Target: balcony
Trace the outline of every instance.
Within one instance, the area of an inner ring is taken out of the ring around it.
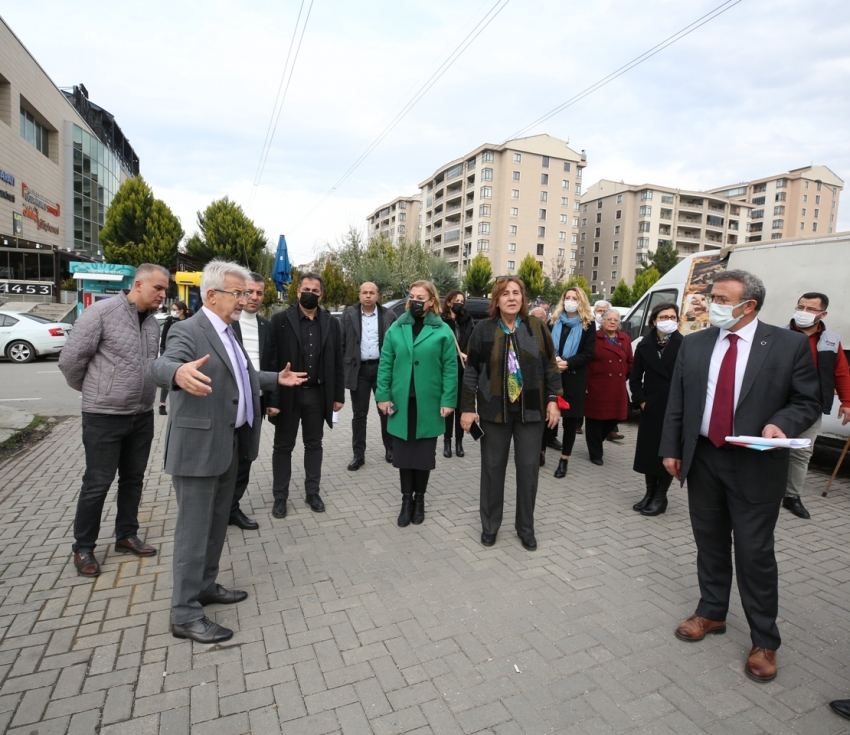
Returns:
[[[446,231],[443,239],[445,243],[451,242],[460,241],[460,228],[452,230]]]
[[[714,215],[707,215],[706,220],[706,226],[719,229],[723,229],[725,218]]]
[[[703,200],[691,199],[680,199],[680,208],[698,209],[702,209],[704,207]]]
[[[672,210],[668,209],[663,209],[663,207],[660,211],[660,219],[670,221],[672,221]]]
[[[680,228],[677,230],[676,239],[681,240],[693,241],[698,242],[701,238],[701,234],[700,230],[697,230]]]
[[[660,225],[659,228],[658,234],[662,236],[670,236],[672,233],[671,227],[668,225]]]
[[[727,211],[725,205],[721,205],[710,203],[708,207],[709,211],[723,212]]]
[[[463,163],[454,166],[447,171],[446,176],[446,181],[450,181],[463,175]]]
[[[700,225],[702,224],[702,217],[695,217],[691,215],[686,215],[680,213],[678,218],[678,222],[681,223]]]

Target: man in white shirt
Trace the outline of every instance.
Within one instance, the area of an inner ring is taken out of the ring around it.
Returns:
[[[242,310],[239,320],[233,324],[234,331],[240,339],[255,371],[274,371],[277,360],[276,349],[276,341],[273,337],[271,322],[258,314],[263,302],[266,283],[259,273],[252,273],[246,283],[247,300]],[[247,516],[240,508],[240,502],[249,484],[252,461],[245,456],[240,456],[232,505],[228,525],[234,525],[244,530],[257,530],[260,526],[255,520]],[[262,416],[275,416],[280,412],[276,405],[276,392],[262,391],[260,399]]]

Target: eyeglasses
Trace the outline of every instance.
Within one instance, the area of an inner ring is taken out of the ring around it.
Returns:
[[[234,297],[237,301],[246,300],[250,297],[250,292],[242,291],[229,291],[221,289],[212,289],[220,293],[225,293],[230,295]]]
[[[805,311],[809,313],[816,314],[822,313],[823,310],[813,307],[805,307],[801,305],[797,305],[795,308],[796,311]]]
[[[705,297],[710,303],[714,304],[723,305],[727,305],[731,303],[727,297],[713,294],[709,294]],[[751,301],[754,299],[745,299],[735,306],[741,306],[749,301]]]
[[[656,317],[656,321],[678,321],[678,317],[673,315],[665,316],[661,315],[663,316],[660,316]]]

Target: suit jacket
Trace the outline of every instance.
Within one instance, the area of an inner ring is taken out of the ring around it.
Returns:
[[[795,437],[812,425],[820,414],[818,380],[810,348],[804,335],[760,322],[756,329],[735,413],[734,435],[760,436],[766,424],[775,424],[789,437]],[[710,362],[719,333],[715,327],[687,336],[681,345],[673,374],[659,452],[662,457],[681,459],[683,483],[691,468],[704,412]],[[790,453],[788,449],[760,452],[744,448],[731,448],[735,452],[740,492],[747,501],[755,503],[776,501],[784,495]]]
[[[361,342],[362,314],[361,305],[357,303],[345,309],[341,318],[341,329],[342,349],[344,365],[344,387],[350,390],[356,390],[361,360]],[[379,355],[383,346],[385,333],[397,318],[396,313],[377,303],[379,344]]]
[[[166,433],[164,465],[166,473],[179,476],[212,477],[220,475],[230,467],[239,393],[236,376],[221,339],[206,314],[200,309],[192,318],[173,324],[165,351],[152,365],[151,372],[155,384],[169,389],[170,408]],[[239,452],[252,461],[258,456],[261,427],[259,390],[273,390],[277,385],[277,372],[255,372],[243,350],[251,384],[255,420],[252,427],[246,426],[240,433]],[[198,369],[211,378],[212,393],[203,397],[194,396],[182,390],[174,381],[175,371],[185,363],[199,359],[208,354],[211,359]]]
[[[328,311],[320,307],[317,311],[322,346],[319,358],[318,368],[320,387],[322,388],[326,423],[332,428],[333,403],[344,403],[345,396],[344,391],[343,365],[340,326],[336,317],[332,317]],[[282,370],[288,362],[292,371],[301,372],[305,371],[303,354],[301,345],[300,308],[297,302],[285,310],[274,315],[271,320],[277,351],[277,371]],[[277,392],[277,406],[281,411],[281,415],[288,415],[292,412],[295,401],[295,391],[303,390],[299,387],[279,386]],[[271,418],[273,424],[279,417]]]
[[[260,371],[274,371],[277,364],[277,348],[273,333],[273,329],[271,321],[257,314],[260,361]],[[277,390],[265,391],[261,397],[261,407],[265,418],[265,408],[270,407],[277,408]],[[242,336],[240,323],[237,321],[232,326],[241,344]]]

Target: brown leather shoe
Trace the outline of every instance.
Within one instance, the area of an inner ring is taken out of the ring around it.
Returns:
[[[745,667],[745,674],[751,679],[758,682],[768,682],[774,680],[777,674],[777,652],[774,650],[753,646],[748,657]]]
[[[85,550],[73,554],[74,565],[77,571],[80,576],[95,577],[100,575],[100,567],[92,551]]]
[[[683,641],[694,642],[703,640],[707,634],[724,634],[726,631],[726,621],[712,621],[694,614],[682,623],[675,632],[676,637]]]
[[[157,555],[157,548],[142,542],[137,536],[131,536],[116,542],[115,546],[115,550],[124,553],[128,552],[140,557]]]

